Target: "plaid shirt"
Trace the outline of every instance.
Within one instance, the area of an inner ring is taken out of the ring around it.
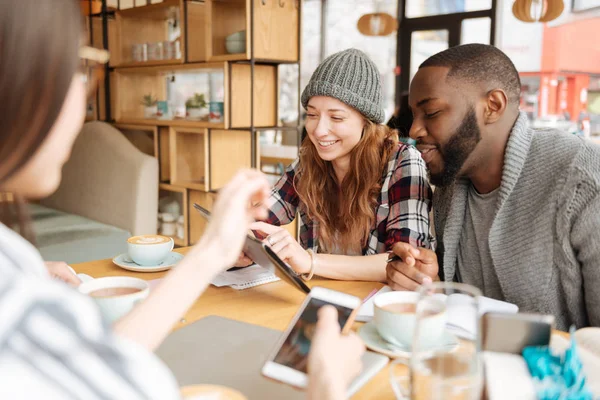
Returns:
[[[391,157],[381,182],[382,186],[375,211],[376,219],[368,237],[367,246],[362,249],[363,255],[379,254],[390,250],[394,243],[402,241],[417,247],[433,248],[433,239],[430,234],[429,213],[431,206],[432,192],[427,177],[426,166],[419,153],[414,147],[399,143],[397,151]],[[319,247],[318,238],[319,230],[317,222],[311,220],[299,206],[300,201],[293,184],[295,177],[299,170],[299,159],[296,159],[289,167],[273,188],[267,204],[270,211],[266,222],[275,225],[283,225],[293,222],[298,211],[300,216],[299,223],[299,241],[302,247],[317,252]]]

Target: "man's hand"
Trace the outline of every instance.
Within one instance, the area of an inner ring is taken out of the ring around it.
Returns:
[[[361,358],[365,350],[363,342],[353,333],[343,336],[338,321],[337,310],[331,306],[323,306],[318,313],[318,321],[315,335],[312,342],[308,363],[309,384],[308,393],[308,398],[312,400],[331,400],[346,399],[346,393],[349,383],[360,371],[362,367]]]
[[[406,290],[413,291],[418,289],[423,283],[430,283],[438,278],[438,272],[439,268],[436,255],[434,251],[423,248],[416,248],[407,243],[399,242],[393,245],[393,253],[401,259],[387,264],[386,268],[388,284],[394,290]]]
[[[78,287],[82,282],[77,275],[73,273],[69,266],[64,262],[45,261],[45,264],[51,277],[61,280],[73,287]]]

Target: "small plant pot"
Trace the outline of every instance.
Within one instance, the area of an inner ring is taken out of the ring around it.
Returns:
[[[204,119],[208,114],[208,110],[205,108],[187,108],[187,116],[189,119],[198,120]]]
[[[156,104],[155,106],[148,106],[144,107],[144,118],[151,119],[153,119],[157,117],[158,111]]]

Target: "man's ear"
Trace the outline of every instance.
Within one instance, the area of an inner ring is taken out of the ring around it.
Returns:
[[[506,93],[501,89],[493,89],[486,94],[485,98],[484,123],[487,124],[492,124],[498,121],[506,111],[508,100]]]

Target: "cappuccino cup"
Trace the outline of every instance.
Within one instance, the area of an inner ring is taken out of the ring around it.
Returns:
[[[137,264],[143,266],[154,266],[159,264],[166,259],[166,258],[174,248],[174,242],[172,238],[160,235],[141,235],[130,237],[127,241],[129,257]]]
[[[136,304],[144,300],[149,294],[149,284],[144,280],[132,277],[126,277],[117,276],[113,277],[104,277],[95,279],[82,283],[78,289],[82,294],[89,295],[97,304],[102,314],[111,324],[130,312]]]
[[[407,348],[411,348],[417,321],[417,306],[419,299],[419,292],[397,291],[380,294],[374,298],[374,324],[380,336],[391,344]],[[434,298],[427,298],[421,301],[428,301],[426,309],[420,316],[419,344],[425,347],[433,347],[443,344],[444,333],[447,320],[447,314],[445,304],[442,300]]]

